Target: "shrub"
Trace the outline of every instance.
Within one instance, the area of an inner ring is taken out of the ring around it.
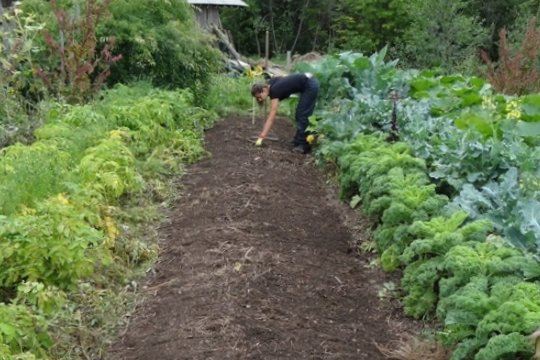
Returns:
[[[485,44],[488,40],[487,32],[480,24],[479,19],[462,13],[466,5],[465,1],[424,0],[412,2],[409,7],[409,13],[412,23],[405,32],[403,45],[398,44],[399,57],[409,66],[416,68],[428,68],[437,67],[450,72],[477,56],[477,48]]]
[[[156,87],[191,88],[196,95],[196,99],[202,98],[208,89],[212,73],[217,70],[219,63],[219,53],[211,47],[210,38],[202,33],[197,27],[193,17],[192,11],[187,3],[181,0],[162,1],[154,0],[112,0],[110,9],[113,16],[100,29],[100,37],[105,38],[115,36],[117,40],[114,49],[117,53],[126,54],[124,58],[113,66],[109,84],[122,83],[134,80],[147,79]]]

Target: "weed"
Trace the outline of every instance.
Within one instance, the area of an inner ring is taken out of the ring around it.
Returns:
[[[536,92],[540,91],[540,73],[537,69],[537,60],[540,54],[540,28],[536,28],[536,18],[534,17],[529,20],[527,30],[522,41],[520,48],[512,56],[507,37],[507,31],[504,27],[499,34],[499,59],[497,63],[493,62],[486,51],[482,50],[481,55],[482,60],[487,64],[487,76],[494,89],[503,93],[510,95],[520,95],[532,92]]]
[[[399,297],[399,289],[394,282],[390,281],[383,283],[383,284],[379,289],[377,293],[378,298],[382,301],[390,301]]]
[[[98,53],[98,40],[96,36],[96,30],[98,23],[103,16],[111,0],[105,0],[101,2],[94,0],[86,0],[86,5],[83,16],[71,15],[66,10],[59,7],[56,0],[51,0],[50,3],[60,31],[56,40],[48,30],[43,33],[52,58],[51,64],[59,63],[55,69],[53,64],[50,69],[46,70],[41,67],[37,69],[37,74],[48,88],[55,94],[63,96],[71,103],[81,103],[90,98],[99,91],[110,73],[110,66],[121,59],[121,55],[112,56],[111,50],[115,41],[114,37],[109,37],[102,49]]]

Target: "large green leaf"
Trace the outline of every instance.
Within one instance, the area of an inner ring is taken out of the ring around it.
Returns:
[[[521,97],[521,119],[525,121],[534,122],[540,122],[540,94],[533,94],[529,95]]]
[[[412,89],[417,92],[425,91],[426,90],[430,89],[436,86],[436,82],[432,79],[424,77],[422,77],[412,81],[410,84]]]
[[[534,136],[532,137],[540,136],[540,122],[530,122],[518,121],[516,124],[517,131],[520,136],[527,137]]]
[[[450,75],[448,76],[442,76],[440,80],[441,83],[444,84],[453,84],[457,82],[464,82],[465,80],[463,76],[459,75]]]
[[[523,232],[531,231],[535,234],[540,247],[540,202],[534,199],[530,199],[520,204],[520,212],[522,216],[522,221],[521,228]]]
[[[471,128],[475,129],[483,135],[488,137],[495,135],[495,126],[494,120],[482,115],[478,113],[467,113],[460,117],[455,120],[454,123],[458,128],[463,129],[467,129]]]
[[[355,69],[360,71],[370,69],[373,67],[372,64],[369,59],[365,57],[361,57],[361,58],[356,59],[353,63]]]

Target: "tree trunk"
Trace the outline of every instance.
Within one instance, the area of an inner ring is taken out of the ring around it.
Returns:
[[[227,37],[218,27],[214,26],[213,25],[212,30],[218,37],[223,43],[236,60],[240,62],[240,61],[245,63],[250,64],[250,62],[238,53]]]
[[[293,55],[298,39],[301,32],[307,8],[309,5],[310,0],[306,0],[303,7],[299,25],[296,34],[295,39],[292,46],[290,50],[291,52]]]
[[[279,51],[276,47],[277,45],[275,29],[274,22],[273,6],[272,5],[273,1],[271,0],[269,1],[270,21],[270,22],[273,39],[274,47],[274,51],[277,53],[279,53]]]

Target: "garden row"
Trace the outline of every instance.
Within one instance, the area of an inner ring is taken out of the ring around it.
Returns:
[[[115,296],[122,303],[121,292],[134,290],[127,270],[155,259],[158,245],[142,238],[140,227],[152,220],[152,205],[167,198],[167,175],[180,172],[184,164],[195,161],[205,154],[202,144],[203,131],[216,119],[212,113],[194,106],[193,94],[188,90],[167,91],[157,90],[145,83],[131,86],[120,86],[102,93],[101,100],[82,105],[51,104],[42,127],[35,131],[36,141],[29,145],[14,145],[3,149],[0,158],[0,311],[0,359],[21,359],[99,356],[98,344],[103,347],[102,335],[112,327],[113,314],[122,314],[124,307],[106,306]]]
[[[487,83],[480,79],[397,69],[396,62],[384,62],[385,51],[368,57],[353,52],[328,57],[316,65],[302,65],[297,69],[313,71],[321,81],[320,107],[310,127],[320,135],[318,160],[336,163],[339,168],[341,195],[378,222],[373,234],[383,269],[390,271],[403,268],[404,306],[406,313],[416,318],[437,318],[441,325],[437,339],[453,350],[452,359],[494,360],[507,358],[528,359],[535,352],[529,336],[540,327],[540,222],[540,104],[538,95],[512,97],[496,94]]]

